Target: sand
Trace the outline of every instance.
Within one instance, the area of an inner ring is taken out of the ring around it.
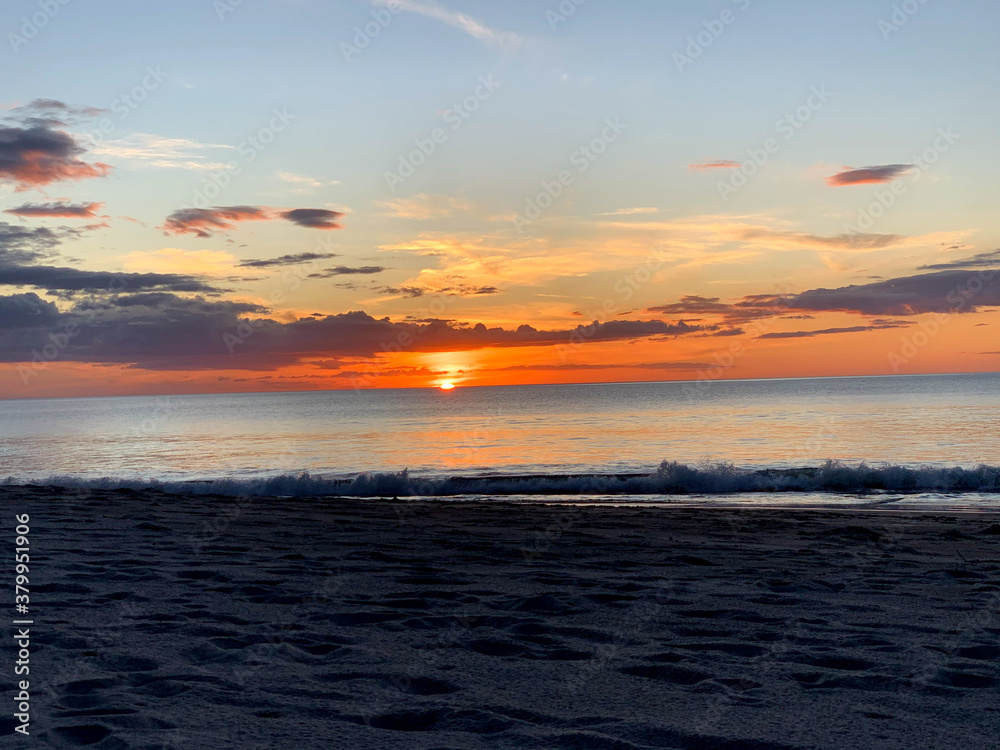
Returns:
[[[31,738],[12,737],[13,651],[5,648],[0,680],[8,709],[0,719],[3,747],[182,748],[396,748],[432,750],[467,748],[665,748],[994,749],[1000,729],[1000,518],[983,514],[892,512],[545,507],[375,501],[194,498],[147,492],[2,488],[5,517],[30,512],[32,548]]]

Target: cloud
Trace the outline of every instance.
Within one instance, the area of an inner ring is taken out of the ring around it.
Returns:
[[[264,311],[258,306],[228,301],[213,301],[161,293],[149,293],[82,301],[62,314],[45,307],[47,326],[37,326],[33,320],[20,320],[22,326],[0,332],[0,362],[30,362],[33,351],[47,343],[49,335],[75,323],[79,331],[60,352],[61,361],[120,363],[143,369],[225,370],[270,369],[311,359],[370,358],[383,354],[387,346],[406,340],[408,351],[421,352],[474,350],[491,347],[531,347],[644,338],[655,336],[681,336],[706,329],[657,321],[618,321],[563,330],[538,330],[526,324],[513,329],[435,320],[424,322],[394,322],[387,318],[378,319],[359,311],[324,317],[310,316],[286,323],[258,316]],[[0,297],[0,310],[25,305],[22,294],[18,298]],[[235,331],[248,329],[252,333],[235,338]]]
[[[52,229],[45,227],[29,227],[14,225],[0,221],[0,265],[30,263],[56,254],[56,248],[68,237],[76,237],[79,231],[64,228]]]
[[[135,133],[124,138],[104,141],[93,144],[91,152],[96,155],[129,161],[135,167],[175,169],[183,169],[191,171],[203,171],[227,169],[229,165],[224,162],[204,160],[202,152],[210,150],[226,150],[234,147],[218,144],[207,144],[181,138],[172,138],[146,133]]]
[[[292,186],[287,192],[301,194],[308,193],[323,187],[342,184],[338,180],[326,180],[305,175],[282,171],[275,174],[278,179]]]
[[[378,266],[367,266],[354,268],[343,266],[332,267],[316,273],[310,274],[308,278],[318,278],[316,279],[329,278],[345,275],[371,275],[380,273],[388,269],[384,267]]]
[[[707,363],[689,362],[675,362],[673,363],[653,363],[633,364],[619,363],[597,364],[563,364],[557,365],[547,364],[519,365],[488,370],[492,372],[519,371],[582,371],[616,369],[635,369],[659,371],[697,371],[711,368],[715,366]]]
[[[170,273],[118,273],[36,265],[0,267],[0,285],[27,286],[54,291],[101,293],[113,293],[125,290],[138,290],[157,289],[178,292],[201,292],[218,291],[207,283],[194,277]]]
[[[373,0],[373,5],[388,7],[392,9],[400,9],[435,19],[462,31],[476,39],[492,46],[504,48],[516,48],[520,43],[520,39],[517,34],[495,30],[466,14],[449,10],[433,2],[417,2],[413,0]]]
[[[655,207],[635,207],[633,208],[628,208],[618,209],[614,211],[597,214],[600,216],[625,216],[649,214],[659,213],[660,209]]]
[[[95,118],[109,111],[93,107],[85,107],[69,105],[61,101],[52,99],[36,99],[29,104],[10,110],[11,114],[4,119],[16,121],[26,125],[47,127],[64,126],[76,121]]]
[[[933,271],[954,270],[988,268],[993,268],[1000,267],[1000,249],[992,251],[978,254],[967,259],[957,261],[921,266],[917,270],[926,271]]]
[[[102,209],[105,204],[96,202],[75,204],[63,201],[35,204],[28,203],[12,209],[8,209],[3,212],[25,218],[93,218],[97,216],[96,212]]]
[[[855,313],[865,315],[909,316],[930,313],[972,313],[982,308],[1000,305],[1000,269],[975,273],[951,271],[886,280],[864,285],[855,285],[834,289],[816,289],[782,298],[774,295],[753,295],[736,304],[736,308],[750,310],[767,308],[772,310],[782,308],[782,312],[797,310]]]
[[[869,250],[882,249],[902,243],[906,238],[900,235],[865,233],[846,233],[838,235],[826,236],[801,232],[755,227],[740,231],[741,239],[753,242],[762,240],[771,247],[789,247],[793,248],[808,247],[816,247],[846,250],[850,249]]]
[[[300,254],[286,255],[272,259],[254,260],[256,259],[244,260],[238,264],[239,267],[260,268],[266,268],[292,266],[305,264],[320,260],[332,259],[339,256],[335,253],[315,253],[309,252]]]
[[[103,163],[88,163],[79,158],[88,151],[70,134],[40,123],[25,127],[0,127],[0,182],[6,181],[12,183],[17,191],[40,187],[54,183],[104,177],[110,172],[110,166]]]
[[[901,164],[894,164],[890,165],[874,166],[857,169],[847,169],[827,178],[827,183],[832,186],[845,186],[863,184],[884,183],[891,182],[914,168],[913,165]]]
[[[125,291],[156,289],[180,292],[215,292],[219,291],[198,277],[176,273],[119,273],[83,270],[72,268],[37,265],[38,261],[47,259],[57,254],[56,250],[65,239],[80,236],[81,230],[64,228],[52,229],[42,227],[30,228],[16,226],[0,222],[0,285],[34,287],[55,292],[118,293]]]
[[[398,218],[421,220],[452,217],[456,212],[464,212],[473,209],[473,204],[465,199],[439,195],[418,194],[410,198],[405,198],[393,201],[380,201],[375,204],[387,210],[388,215]]]
[[[696,171],[704,171],[716,169],[724,169],[738,168],[741,166],[739,162],[728,160],[720,160],[718,161],[713,161],[697,163],[689,165],[689,169]]]
[[[341,225],[335,222],[344,215],[340,212],[324,209],[294,209],[280,214],[281,218],[285,219],[299,226],[309,228],[327,230],[340,229]]]
[[[673,316],[718,315],[727,315],[732,311],[733,305],[722,303],[718,297],[709,298],[695,295],[683,296],[680,302],[648,308],[647,312],[650,312]]]
[[[906,323],[884,323],[864,326],[833,328],[811,331],[781,332],[769,333],[756,337],[759,339],[791,339],[808,338],[825,335],[831,335],[849,333],[866,332],[876,330],[888,329],[906,327]]]
[[[342,226],[334,222],[344,214],[335,211],[324,209],[295,209],[282,211],[266,207],[240,206],[179,209],[168,216],[162,228],[167,235],[192,234],[201,238],[208,238],[217,233],[231,231],[237,223],[247,221],[265,221],[281,218],[302,227],[325,230],[338,229]]]
[[[33,329],[55,325],[58,321],[60,314],[58,308],[54,303],[45,301],[33,293],[0,297],[0,330],[19,329]]]
[[[266,209],[252,206],[234,206],[230,207],[216,207],[208,209],[189,208],[176,211],[168,216],[163,226],[164,233],[172,235],[192,234],[201,238],[208,238],[218,231],[226,231],[234,229],[237,222],[266,220],[271,218]]]
[[[449,286],[437,287],[407,286],[391,287],[387,286],[376,288],[377,292],[395,297],[418,298],[428,294],[453,297],[468,297],[493,295],[502,293],[503,289],[490,285],[454,284]]]

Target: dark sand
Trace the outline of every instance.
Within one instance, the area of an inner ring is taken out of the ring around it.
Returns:
[[[7,708],[0,717],[2,747],[195,748],[210,750],[270,748],[588,748],[598,750],[649,748],[995,749],[1000,732],[1000,517],[970,514],[816,511],[585,508],[175,497],[153,492],[77,492],[0,488],[11,548],[14,513],[32,514],[32,736],[11,736],[12,648],[0,673]]]

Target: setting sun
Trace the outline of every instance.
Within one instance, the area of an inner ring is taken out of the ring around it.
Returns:
[[[442,390],[452,390],[456,387],[453,383],[449,382],[442,382],[439,387]]]

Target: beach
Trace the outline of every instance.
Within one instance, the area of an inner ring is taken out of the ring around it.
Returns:
[[[7,514],[31,515],[31,745],[43,747],[146,748],[471,748],[940,748],[994,748],[1000,729],[1000,584],[1000,515],[983,513],[673,507],[602,507],[475,502],[195,497],[149,491],[4,487],[0,492]],[[15,694],[11,672],[4,670],[3,693]],[[4,734],[15,727],[7,711]]]

